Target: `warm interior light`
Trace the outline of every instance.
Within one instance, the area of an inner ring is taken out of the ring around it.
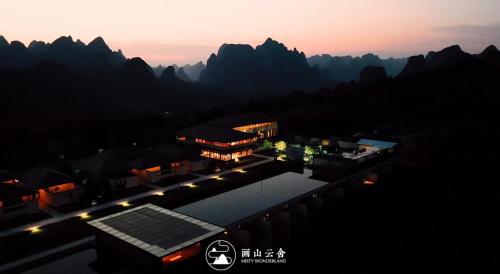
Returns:
[[[118,204],[124,207],[126,207],[130,206],[130,203],[126,201],[120,203]]]
[[[168,260],[170,262],[172,262],[182,258],[182,256],[181,255],[177,255],[173,257]]]
[[[85,212],[78,215],[81,219],[86,219],[90,218],[90,217],[89,213]]]
[[[201,243],[197,243],[193,245],[185,248],[179,251],[173,253],[162,258],[162,262],[166,265],[170,264],[171,263],[175,263],[191,258],[196,255],[200,253],[201,247]]]
[[[363,184],[368,185],[372,185],[376,182],[369,180],[365,179],[363,182]]]

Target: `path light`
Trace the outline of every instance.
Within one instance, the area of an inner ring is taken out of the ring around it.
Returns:
[[[188,183],[183,185],[184,186],[186,186],[190,188],[195,188],[198,186],[193,183]]]
[[[211,178],[217,180],[223,180],[223,178],[218,175],[214,175],[216,176],[212,176]]]
[[[125,202],[121,202],[118,204],[124,207],[129,207],[130,205],[131,204],[127,201],[123,201]]]
[[[164,196],[164,192],[155,192],[154,195],[160,196]]]
[[[371,180],[365,179],[363,182],[364,185],[374,185],[375,182]]]
[[[88,212],[85,212],[78,215],[81,219],[87,219],[91,217]]]
[[[36,233],[41,232],[41,230],[39,226],[34,226],[27,229],[27,231],[29,231],[31,233]]]
[[[242,173],[243,174],[248,172],[242,169],[237,169],[236,172]]]

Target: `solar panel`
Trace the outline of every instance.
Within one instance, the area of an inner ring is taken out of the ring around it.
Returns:
[[[178,250],[196,243],[204,239],[223,231],[224,229],[196,219],[150,204],[137,207],[88,222],[91,225],[107,233],[142,249],[158,257],[162,257]]]
[[[217,195],[174,209],[177,212],[184,214],[224,227],[234,224],[242,220],[260,213],[293,199],[300,197],[327,185],[327,183],[311,179],[312,171],[305,169],[303,174],[288,172],[233,190]]]

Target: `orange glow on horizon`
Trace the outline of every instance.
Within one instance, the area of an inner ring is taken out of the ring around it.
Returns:
[[[497,23],[500,1],[484,0],[458,0],[418,1],[384,0],[376,1],[364,0],[352,1],[330,0],[282,0],[268,1],[264,0],[242,1],[220,0],[215,5],[213,1],[194,0],[180,1],[148,0],[140,2],[130,0],[112,1],[89,0],[85,1],[51,0],[47,1],[4,1],[0,18],[1,33],[8,41],[19,40],[27,45],[33,40],[51,42],[63,35],[69,35],[86,43],[101,35],[113,50],[121,49],[128,58],[140,56],[152,65],[164,65],[203,62],[224,43],[234,43],[249,44],[255,47],[270,37],[284,43],[290,49],[296,48],[305,52],[308,56],[323,53],[340,55],[345,54],[357,55],[371,52],[394,57],[423,53],[457,43],[477,52],[476,48],[499,43],[498,37],[487,31],[476,31],[463,28],[458,31],[439,28],[469,26],[490,27]]]

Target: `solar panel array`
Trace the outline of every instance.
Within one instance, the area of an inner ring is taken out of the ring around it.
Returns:
[[[161,257],[178,250],[196,243],[199,241],[223,231],[224,229],[190,217],[150,204],[141,206],[95,220],[89,222],[89,224],[109,234],[127,242],[157,256]]]

